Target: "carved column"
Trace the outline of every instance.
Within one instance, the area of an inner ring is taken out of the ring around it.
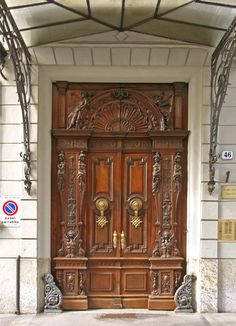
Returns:
[[[80,257],[84,257],[85,253],[82,245],[83,241],[82,237],[83,229],[83,212],[86,188],[86,155],[84,151],[81,151],[78,157],[77,170],[76,168],[76,155],[70,155],[68,158],[68,171],[67,194],[67,214],[65,222],[64,217],[61,224],[63,232],[62,239],[62,247],[59,249],[58,254],[60,256],[64,256],[68,258]],[[63,152],[59,152],[58,177],[58,187],[61,198],[64,188],[65,159]],[[78,174],[76,176],[76,169]],[[78,189],[77,186],[77,180],[78,182]],[[79,193],[77,194],[77,188]],[[78,197],[78,203],[76,202]]]
[[[79,207],[78,228],[78,232],[79,236],[78,243],[79,246],[78,251],[78,255],[79,257],[83,257],[85,255],[85,251],[82,247],[83,240],[82,239],[83,226],[84,224],[83,219],[83,215],[85,196],[87,184],[87,172],[86,159],[86,155],[84,151],[81,151],[79,155],[78,162],[78,169],[77,176],[79,187]]]
[[[66,172],[66,162],[65,155],[63,151],[59,151],[58,155],[57,174],[57,184],[60,197],[60,236],[61,234],[60,240],[61,242],[59,251],[59,255],[62,255],[63,247],[63,239],[65,231],[64,208],[64,201],[63,203],[64,197],[65,182]]]
[[[62,209],[60,210],[62,215],[60,224],[61,230],[61,247],[58,251],[58,257],[53,258],[55,265],[55,273],[57,281],[61,288],[63,295],[63,310],[72,309],[79,310],[84,309],[88,309],[88,300],[86,294],[86,282],[87,258],[84,257],[85,253],[83,246],[83,228],[85,217],[85,197],[87,182],[87,168],[86,155],[83,150],[76,151],[76,153],[68,151],[66,154],[61,150],[58,155],[57,176],[58,191],[59,191]],[[65,206],[64,211],[62,206]]]
[[[160,256],[163,258],[168,258],[172,256],[172,245],[171,224],[171,213],[172,209],[171,194],[171,181],[170,183],[171,178],[170,174],[171,170],[171,161],[169,157],[167,157],[163,159],[163,183],[162,204],[162,228],[160,242]]]
[[[155,246],[152,252],[152,256],[159,256],[160,254],[160,245],[159,241],[160,227],[160,207],[158,199],[159,189],[160,191],[161,175],[161,154],[157,151],[154,155],[153,159],[154,163],[153,162],[152,181],[152,194],[154,198],[156,214],[156,218],[155,225],[156,231]]]
[[[182,157],[180,153],[181,152],[177,152],[174,157],[174,161],[173,182],[173,199],[174,203],[173,214],[173,227],[174,235],[173,233],[174,249],[174,255],[177,256],[179,255],[179,250],[177,247],[177,233],[179,226],[180,228],[181,207],[180,198],[180,194],[182,190],[182,165],[181,163]]]

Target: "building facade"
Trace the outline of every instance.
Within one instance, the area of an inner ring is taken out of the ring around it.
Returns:
[[[33,58],[32,73],[32,95],[30,117],[30,138],[32,154],[32,192],[28,196],[24,189],[24,166],[19,154],[22,150],[23,131],[20,110],[11,63],[8,61],[5,70],[7,80],[1,80],[1,114],[1,143],[0,182],[2,198],[19,197],[22,206],[20,227],[0,227],[0,285],[0,313],[15,312],[16,288],[16,257],[20,254],[20,307],[22,313],[34,313],[42,310],[44,303],[44,286],[42,278],[44,274],[51,271],[52,256],[51,252],[52,240],[51,220],[52,212],[52,184],[51,180],[52,170],[52,116],[53,84],[57,82],[110,84],[114,83],[137,84],[187,83],[188,87],[188,126],[189,134],[187,143],[187,208],[186,221],[187,225],[186,240],[186,273],[193,273],[196,277],[193,296],[195,309],[200,312],[235,312],[236,290],[234,281],[236,274],[236,257],[235,242],[218,242],[218,222],[222,219],[235,219],[236,201],[221,199],[220,186],[226,182],[226,172],[230,171],[229,183],[236,182],[235,158],[229,161],[224,161],[219,157],[216,167],[216,188],[211,196],[208,192],[208,162],[210,123],[210,60],[213,49],[209,47],[193,45],[173,41],[165,42],[150,36],[141,37],[137,34],[127,32],[125,42],[118,42],[113,31],[101,35],[88,37],[73,43],[59,43],[29,49]],[[236,69],[232,67],[230,77],[230,83],[220,119],[217,153],[220,155],[223,150],[236,151],[236,92]]]

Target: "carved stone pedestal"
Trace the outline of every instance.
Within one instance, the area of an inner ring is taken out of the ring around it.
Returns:
[[[63,297],[63,302],[62,306],[63,310],[88,310],[88,300],[85,291],[86,274],[87,266],[87,258],[75,258],[55,257],[53,260],[55,264],[56,277],[57,283],[62,291]]]
[[[173,258],[150,258],[150,267],[151,273],[152,287],[152,291],[149,297],[148,302],[148,309],[169,310],[175,309],[176,305],[174,300],[174,296],[176,289],[180,286],[182,278],[183,272],[184,259],[180,257]]]

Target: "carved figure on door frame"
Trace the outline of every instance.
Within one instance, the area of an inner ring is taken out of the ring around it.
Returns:
[[[65,176],[66,166],[65,155],[63,151],[60,151],[58,154],[58,162],[57,169],[58,167],[57,175],[58,187],[59,191],[63,191],[64,190],[64,186]]]
[[[161,131],[168,130],[172,127],[171,124],[171,116],[172,108],[173,94],[168,95],[164,92],[162,92],[162,93],[154,97],[154,100],[155,104],[159,109],[161,114],[160,129]]]
[[[179,192],[181,191],[182,181],[182,173],[181,158],[181,154],[178,152],[177,152],[174,158],[174,172],[173,176],[174,184],[174,192]]]
[[[154,197],[158,191],[159,191],[161,178],[161,156],[159,152],[156,152],[153,158],[154,160],[152,176],[152,191]]]
[[[76,255],[76,248],[77,242],[76,240],[78,236],[78,232],[77,234],[74,230],[69,230],[65,236],[65,247],[66,257],[75,257]]]
[[[79,102],[76,106],[74,110],[68,115],[67,128],[67,129],[71,129],[78,128],[79,121],[81,117],[82,109],[86,106],[87,102],[87,99],[82,94],[81,100]]]
[[[81,193],[86,191],[86,154],[82,151],[81,151],[79,156],[78,165],[78,175],[77,173],[79,184],[79,189]]]

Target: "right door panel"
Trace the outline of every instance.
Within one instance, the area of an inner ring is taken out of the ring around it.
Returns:
[[[148,256],[149,246],[148,240],[149,236],[149,221],[151,214],[151,208],[150,201],[148,197],[151,192],[150,185],[150,176],[151,158],[149,153],[127,153],[123,155],[123,180],[122,205],[121,240],[122,256],[136,257]]]

